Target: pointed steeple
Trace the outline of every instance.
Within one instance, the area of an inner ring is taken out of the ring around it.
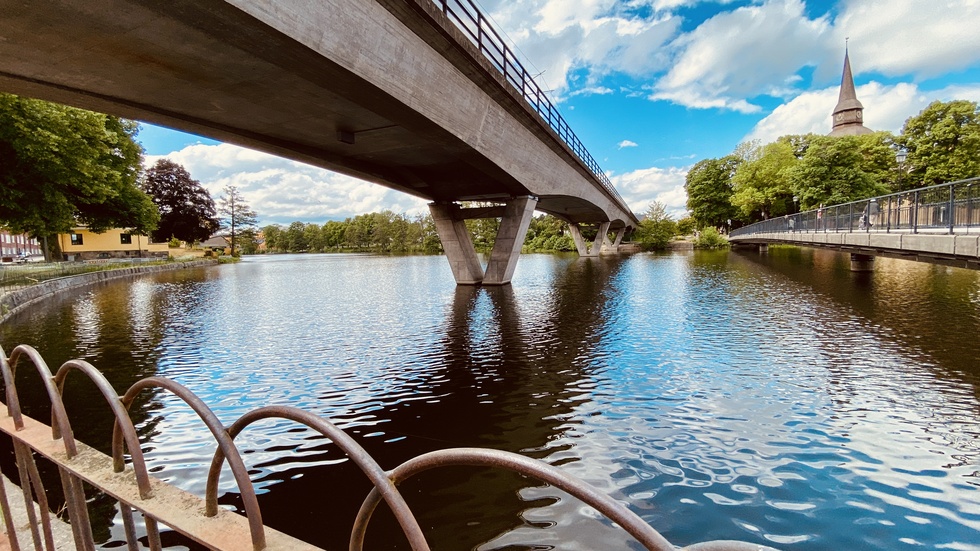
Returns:
[[[845,48],[844,66],[838,102],[833,112],[833,124],[831,136],[852,135],[865,134],[873,131],[863,126],[863,106],[857,98],[847,48]]]

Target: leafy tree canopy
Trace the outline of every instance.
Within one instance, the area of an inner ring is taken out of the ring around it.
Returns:
[[[787,214],[793,210],[792,191],[789,178],[790,172],[797,161],[794,148],[788,141],[777,141],[750,151],[745,162],[739,163],[732,178],[734,192],[730,203],[738,209],[743,220],[749,221]]]
[[[887,131],[864,135],[835,137],[823,136],[813,136],[803,157],[790,171],[791,189],[798,198],[801,210],[815,209],[821,205],[839,204],[888,193],[895,166],[894,151],[891,147],[892,137]]]
[[[647,210],[634,234],[633,239],[645,249],[650,250],[665,250],[670,241],[677,233],[677,224],[667,212],[664,204],[658,201],[654,201]]]
[[[980,109],[975,101],[956,100],[948,102],[934,101],[918,115],[909,118],[904,125],[900,142],[907,150],[906,166],[909,167],[908,178],[910,182],[905,188],[933,185],[972,177],[980,176]]]
[[[167,159],[159,159],[156,164],[144,173],[141,183],[142,190],[150,196],[160,213],[160,221],[158,227],[152,234],[154,241],[160,242],[174,237],[180,240],[190,242],[206,240],[219,229],[214,202],[209,193],[198,181],[193,179],[183,166]]]
[[[0,93],[0,223],[17,233],[28,233],[38,238],[68,231],[81,224],[97,233],[112,228],[130,228],[134,233],[147,234],[156,227],[159,217],[155,204],[136,185],[141,163],[142,149],[134,139],[139,127],[135,122],[52,103]]]
[[[697,228],[726,226],[728,221],[737,217],[738,209],[730,202],[733,192],[732,177],[742,160],[733,154],[719,159],[707,159],[697,162],[686,175],[685,186],[687,193],[687,208]]]

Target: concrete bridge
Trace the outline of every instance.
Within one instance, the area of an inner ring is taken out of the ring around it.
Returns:
[[[538,209],[570,222],[581,255],[597,255],[610,230],[618,231],[617,239],[639,222],[561,116],[471,0],[172,0],[124,0],[41,2],[0,0],[0,90],[77,106],[187,131],[316,165],[431,200],[431,211],[458,284],[504,284],[510,281],[532,213]],[[485,271],[462,222],[472,217],[501,217],[500,233]],[[580,224],[598,225],[598,235],[591,249],[581,236]],[[491,206],[476,209],[460,208],[465,200]]]
[[[730,241],[737,246],[754,246],[764,250],[769,244],[780,243],[835,249],[851,253],[851,270],[856,271],[872,271],[874,256],[886,256],[980,270],[980,177],[808,211],[764,221],[732,231]]]

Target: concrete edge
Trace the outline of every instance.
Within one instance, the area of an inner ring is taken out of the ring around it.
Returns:
[[[134,277],[145,274],[218,265],[218,260],[201,260],[188,262],[177,262],[147,266],[136,266],[111,270],[107,270],[69,276],[48,280],[26,288],[15,290],[0,297],[0,323],[4,322],[10,317],[38,302],[62,292],[79,288],[105,281],[113,280],[127,277]]]

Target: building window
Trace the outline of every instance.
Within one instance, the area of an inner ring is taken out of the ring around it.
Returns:
[[[71,244],[74,246],[82,245],[83,243],[83,238],[81,234],[73,233],[70,234],[71,240]]]
[[[125,233],[121,234],[120,235],[120,243],[123,244],[131,244],[132,242],[132,238],[131,234]]]

